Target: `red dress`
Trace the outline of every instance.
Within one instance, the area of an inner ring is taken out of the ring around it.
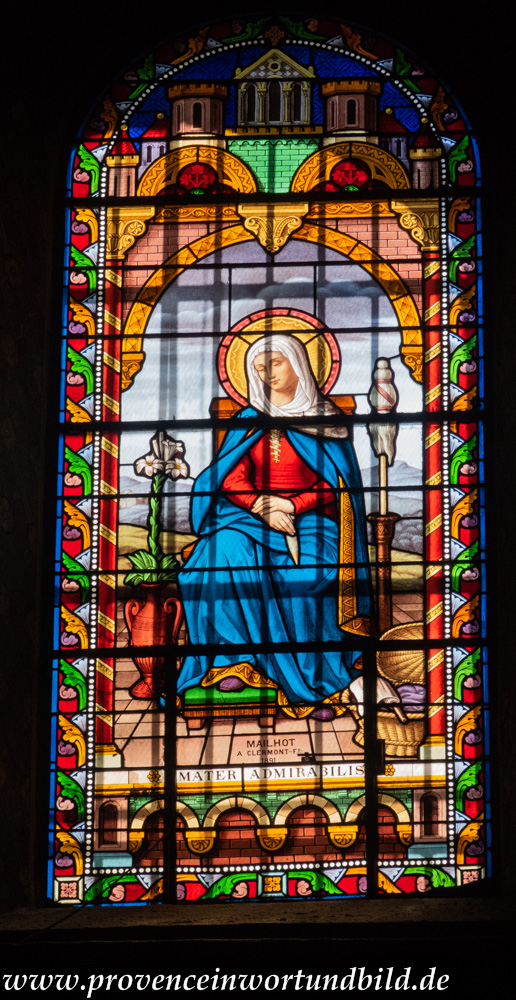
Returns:
[[[335,498],[331,487],[304,463],[284,435],[275,439],[269,434],[264,434],[225,478],[222,487],[231,501],[249,511],[259,494],[270,493],[287,497],[292,500],[297,515],[316,509],[322,514],[334,520],[337,519]]]

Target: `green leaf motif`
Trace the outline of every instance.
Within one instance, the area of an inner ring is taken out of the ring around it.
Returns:
[[[97,192],[99,187],[100,167],[99,162],[85,146],[81,144],[78,151],[80,167],[89,173],[91,178],[91,193],[93,194]]]
[[[85,394],[89,395],[93,392],[94,386],[94,378],[92,365],[85,357],[76,351],[68,344],[67,351],[67,355],[71,365],[71,371],[78,374],[82,375],[85,381]]]
[[[135,571],[128,573],[123,580],[127,585],[135,587],[143,583],[159,583],[174,582],[177,578],[177,560],[174,554],[155,556],[146,550],[141,550],[127,555]]]
[[[223,876],[213,884],[201,898],[203,901],[216,898],[220,895],[229,895],[237,884],[242,881],[255,881],[257,877],[255,873],[250,873],[245,876],[239,873],[232,874]]]
[[[83,488],[85,496],[91,494],[92,487],[91,470],[89,465],[83,457],[78,455],[67,445],[65,445],[65,459],[68,463],[68,470],[71,474],[76,475],[81,477],[83,481]]]
[[[423,865],[405,867],[405,874],[423,875],[431,882],[432,888],[450,887],[456,884],[449,874],[441,869]]]
[[[77,822],[81,822],[84,818],[85,808],[84,792],[78,783],[69,775],[58,769],[57,772],[57,778],[60,788],[60,794],[65,798],[67,798],[74,802],[77,810]]]
[[[452,588],[456,591],[460,591],[460,579],[463,572],[467,569],[473,567],[475,557],[478,555],[479,544],[477,540],[471,545],[459,554],[452,567]]]
[[[91,294],[96,291],[97,285],[97,273],[96,268],[91,259],[86,255],[82,253],[76,248],[72,246],[71,249],[71,256],[75,266],[81,270],[86,276],[88,284],[88,292]]]
[[[419,88],[409,76],[412,66],[405,54],[402,50],[396,49],[395,57],[394,61],[393,74],[402,78],[405,85],[415,93],[419,93]]]
[[[67,686],[74,688],[77,692],[78,702],[78,710],[82,711],[85,709],[87,701],[87,688],[86,681],[82,673],[73,665],[62,659],[61,658],[59,666],[63,679],[63,683]]]
[[[455,451],[452,457],[450,467],[450,481],[452,485],[457,485],[459,478],[461,465],[470,462],[473,457],[477,444],[477,439],[476,435],[472,435],[472,437],[468,440]]]
[[[128,554],[128,558],[135,569],[148,570],[154,570],[158,569],[158,564],[156,558],[151,553],[146,550],[137,550],[135,553]]]
[[[458,383],[459,367],[465,361],[470,361],[477,344],[477,335],[475,333],[455,349],[450,362],[450,377],[452,382]]]
[[[475,242],[475,236],[474,234],[455,248],[452,253],[451,256],[449,271],[450,279],[455,284],[457,280],[457,270],[459,265],[463,260],[471,258]]]
[[[256,37],[260,32],[267,20],[265,17],[255,22],[249,22],[245,27],[240,34],[223,39],[224,42],[228,44],[245,40],[250,40]]]
[[[281,19],[282,23],[287,27],[291,34],[298,38],[311,40],[326,41],[325,36],[317,34],[308,30],[302,21],[293,21],[290,17],[283,16]]]
[[[100,902],[108,897],[113,887],[117,884],[138,884],[139,881],[135,875],[131,874],[114,875],[102,877],[92,884],[85,892],[85,902]]]
[[[148,84],[154,77],[154,67],[153,56],[149,55],[145,60],[143,66],[136,71],[141,82],[136,87],[129,96],[129,100],[132,100],[139,96],[146,88]]]
[[[175,554],[168,554],[163,557],[160,563],[160,568],[164,570],[175,569],[178,565],[177,560]]]
[[[465,135],[459,143],[455,146],[454,146],[449,155],[448,164],[450,179],[452,183],[456,183],[457,168],[460,163],[468,160],[470,140],[468,135]]]
[[[456,669],[454,679],[454,696],[458,701],[462,701],[462,686],[465,678],[473,675],[478,672],[480,656],[480,649],[476,649],[462,660]]]
[[[63,551],[62,556],[62,562],[67,577],[77,582],[83,590],[89,591],[89,578],[83,566],[76,560],[69,556],[69,554]]]
[[[482,769],[482,761],[476,761],[467,768],[460,776],[457,781],[456,790],[456,808],[464,812],[464,800],[467,790],[480,784],[480,777]]]

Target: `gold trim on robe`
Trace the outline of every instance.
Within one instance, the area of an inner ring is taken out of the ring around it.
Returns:
[[[339,475],[339,581],[338,604],[338,623],[340,628],[357,635],[369,636],[374,634],[374,625],[368,617],[357,614],[356,574],[355,561],[355,532],[354,513],[350,495],[344,480]]]

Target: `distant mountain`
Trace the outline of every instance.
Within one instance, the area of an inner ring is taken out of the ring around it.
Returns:
[[[394,548],[404,551],[420,554],[423,552],[423,509],[422,472],[403,461],[395,461],[388,471],[388,490],[389,511],[398,514],[401,519],[396,525],[393,543]],[[378,510],[378,495],[379,469],[377,463],[374,466],[361,470],[363,482],[366,488],[365,501],[367,514]],[[369,542],[373,542],[372,528],[369,523],[368,528]],[[372,488],[373,492],[367,492],[367,487]],[[410,488],[401,490],[401,486]]]
[[[395,461],[389,472],[389,510],[400,515],[402,519],[395,527],[394,546],[398,550],[422,554],[423,546],[422,472],[402,461]],[[190,511],[190,494],[195,480],[190,479],[166,480],[162,512],[163,530],[191,534]],[[124,475],[120,479],[121,498],[119,516],[120,523],[146,527],[148,515],[148,504],[146,497],[150,490],[151,480],[143,477],[139,479]],[[378,465],[362,470],[363,483],[366,488],[365,501],[367,513],[378,509]],[[368,523],[369,543],[373,543],[372,528]],[[413,489],[396,491],[396,486],[407,486]],[[368,492],[367,487],[372,487],[374,492]]]

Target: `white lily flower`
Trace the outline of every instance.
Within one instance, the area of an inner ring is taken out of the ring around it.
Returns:
[[[171,463],[167,463],[167,473],[171,476],[172,479],[183,478],[187,478],[189,475],[189,467],[186,462],[182,461],[181,457],[177,456]]]
[[[151,450],[148,454],[137,459],[134,463],[134,470],[137,475],[146,476],[150,478],[158,472],[162,472],[173,478],[184,477],[188,476],[189,472],[188,466],[181,460],[184,453],[184,443],[169,438],[165,432],[159,431],[150,441]]]

